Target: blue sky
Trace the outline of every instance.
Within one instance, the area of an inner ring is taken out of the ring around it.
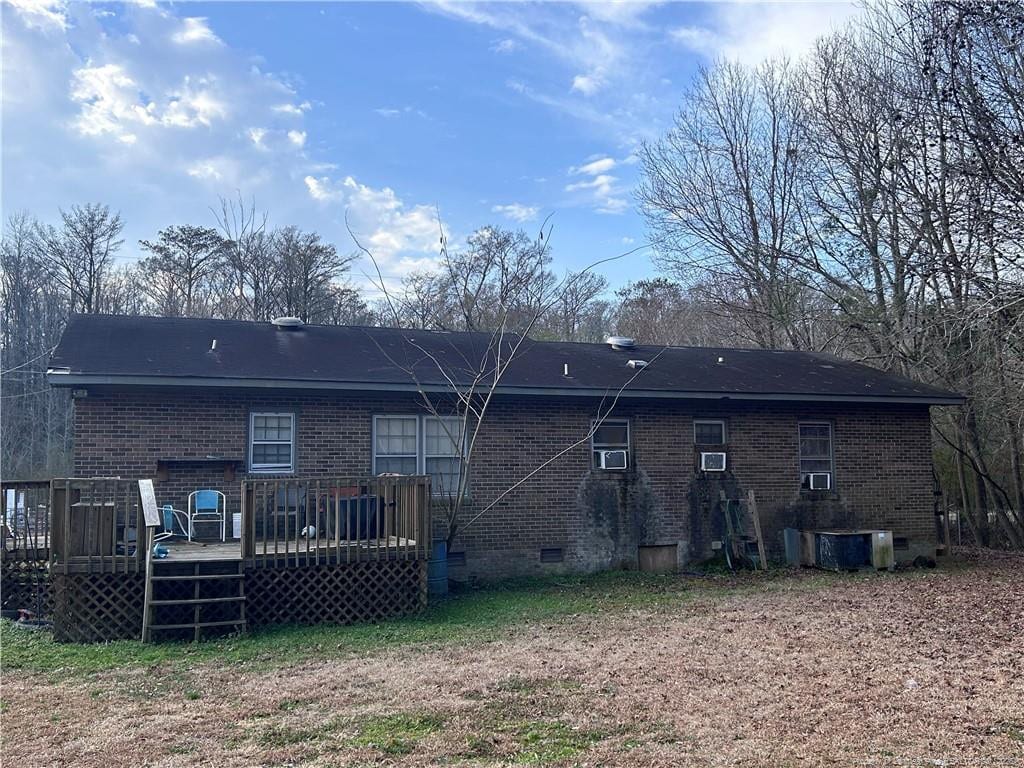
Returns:
[[[3,6],[2,200],[4,215],[23,208],[52,221],[59,207],[87,201],[107,202],[127,220],[124,258],[139,258],[136,241],[171,223],[213,223],[218,196],[241,194],[269,212],[271,223],[313,227],[345,253],[355,248],[345,229],[345,216],[393,279],[430,264],[438,249],[438,215],[451,241],[489,223],[535,231],[550,214],[556,268],[576,268],[644,245],[646,233],[632,194],[638,175],[634,148],[666,130],[697,67],[722,55],[754,63],[770,55],[799,56],[819,36],[856,13],[849,4],[465,3],[63,3],[50,0],[11,0]],[[613,287],[654,272],[644,250],[602,268]]]

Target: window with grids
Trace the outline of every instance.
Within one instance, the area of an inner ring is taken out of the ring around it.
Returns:
[[[295,418],[293,413],[252,413],[250,423],[250,470],[254,472],[269,472],[288,473],[294,471],[294,452]]]
[[[388,473],[413,475],[418,473],[418,448],[419,444],[418,421],[417,416],[375,416],[374,474]]]
[[[833,459],[832,454],[832,432],[831,425],[827,423],[804,423],[799,425],[800,475],[802,488],[811,488],[811,474],[827,474],[829,478],[827,487],[832,488]]]
[[[629,433],[629,424],[627,420],[606,420],[595,426],[592,436],[592,445],[593,467],[597,469],[628,469],[630,448]]]
[[[424,473],[431,476],[432,492],[436,495],[455,495],[458,490],[462,464],[464,438],[462,434],[463,420],[458,417],[439,417],[423,416],[424,434]]]
[[[376,416],[374,422],[374,473],[425,474],[432,476],[432,494],[437,495],[453,495],[458,489],[464,453],[463,421],[460,417],[406,416]]]
[[[722,420],[694,420],[694,443],[697,445],[713,445],[717,446],[726,444],[726,437],[725,422]]]

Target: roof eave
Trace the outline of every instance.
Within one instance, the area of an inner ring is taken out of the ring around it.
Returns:
[[[121,386],[280,389],[329,390],[387,392],[449,392],[452,388],[446,384],[418,384],[414,382],[389,383],[212,377],[152,376],[105,374],[86,374],[51,370],[47,372],[47,381],[54,387],[71,387],[92,385]],[[619,397],[654,399],[694,399],[786,401],[861,402],[903,404],[942,405],[962,405],[966,399],[956,394],[914,395],[829,394],[795,393],[762,393],[628,389],[619,392]],[[562,397],[604,397],[616,391],[613,387],[606,389],[561,387],[498,386],[494,391],[499,394]]]

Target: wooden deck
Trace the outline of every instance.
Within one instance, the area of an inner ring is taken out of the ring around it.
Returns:
[[[161,558],[158,562],[197,562],[220,561],[241,561],[241,542],[237,540],[230,540],[226,542],[207,543],[182,540],[167,540],[159,543],[164,545],[170,554],[165,558]]]
[[[151,481],[119,478],[56,478],[47,482],[3,483],[0,552],[5,597],[12,592],[15,577],[35,589],[43,576],[52,593],[55,638],[67,641],[92,642],[191,630],[194,639],[208,627],[219,630],[290,623],[350,623],[417,611],[427,602],[427,563],[431,554],[430,478],[425,476],[379,476],[241,481],[241,538],[224,542],[192,541],[180,535],[158,541],[167,551],[167,557],[152,558],[154,539],[162,535],[164,526]]]

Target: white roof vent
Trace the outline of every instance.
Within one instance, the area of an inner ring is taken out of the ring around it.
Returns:
[[[304,323],[300,318],[292,316],[285,316],[275,318],[271,321],[274,326],[280,329],[291,330],[300,329],[304,327]]]
[[[640,369],[644,368],[648,365],[648,361],[642,360],[632,359],[627,362],[627,366],[634,369]]]
[[[620,336],[610,336],[606,338],[606,343],[616,350],[629,349],[635,347],[635,341],[633,338]]]

